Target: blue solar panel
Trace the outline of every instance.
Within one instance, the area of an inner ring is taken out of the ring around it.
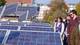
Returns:
[[[12,4],[7,4],[7,8],[6,6],[7,9],[16,7],[18,4],[16,3]]]
[[[35,27],[27,26],[25,27],[21,27],[20,31],[21,30],[28,30],[39,31],[53,31],[51,27],[47,27],[49,28],[45,27],[39,27],[35,26],[37,27],[33,26]]]
[[[42,27],[52,27],[47,23],[37,23],[31,22],[33,23],[29,23],[17,22],[12,22],[2,21],[4,22],[0,22],[2,26],[3,25],[7,25],[10,26],[8,25],[13,26],[25,26],[23,25],[27,26],[31,26]]]
[[[38,9],[39,11],[38,7],[20,7],[20,5],[17,9],[17,11],[25,11],[25,12],[29,11],[28,15],[28,19],[29,19],[33,16],[39,15],[37,14],[39,13]],[[25,13],[23,20],[25,18],[26,20],[26,15]],[[22,15],[21,17],[23,17]]]
[[[35,16],[36,16],[38,12],[37,9],[39,7],[30,7],[29,12],[29,13],[28,17]]]
[[[11,5],[7,5],[6,9],[5,10],[3,15],[7,15],[12,14],[16,12],[17,4],[13,4]]]
[[[54,33],[50,32],[52,33],[44,32],[17,32],[13,31],[15,32],[12,31],[9,36],[7,41],[6,44],[9,45],[61,45],[61,41],[55,41],[57,40],[55,39],[60,40],[60,34],[58,33]],[[11,33],[18,33],[17,36],[14,37],[14,34]],[[9,38],[10,36],[12,39]]]
[[[27,7],[18,6],[17,11],[26,11],[30,8]]]
[[[1,14],[3,7],[0,7],[0,14]]]
[[[21,15],[20,14],[19,21],[23,21],[26,20],[26,13],[25,13]]]
[[[26,26],[39,26],[48,27],[52,27],[47,23],[36,23],[32,22],[34,23],[26,24]]]
[[[11,32],[11,33],[8,39],[9,40],[13,39],[19,36],[20,32]]]
[[[0,30],[17,30],[18,28],[18,26],[0,26]]]
[[[0,44],[1,44],[4,38],[6,31],[0,31]]]
[[[16,22],[9,22],[9,25],[18,26],[24,26],[24,23]]]
[[[9,26],[24,26],[24,23],[16,22],[12,22],[2,21],[4,22],[0,22],[2,26],[6,26],[4,25]]]
[[[4,25],[8,24],[8,21],[0,21],[1,26],[2,25]]]

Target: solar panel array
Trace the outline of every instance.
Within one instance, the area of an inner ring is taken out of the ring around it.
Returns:
[[[4,25],[15,26],[36,26],[41,27],[41,26],[45,27],[49,27],[51,26],[47,23],[36,23],[34,22],[30,23],[26,23],[18,22],[13,22],[4,21],[0,22],[0,23],[3,27]]]
[[[0,31],[0,45],[1,45],[2,42],[4,38],[6,31]]]
[[[54,31],[51,29],[53,29],[49,24],[41,23],[33,23],[27,24],[29,23],[24,23],[12,22],[6,22],[8,23],[4,23],[2,24],[1,22],[0,29],[1,30],[28,30],[35,31],[33,30],[38,31]]]
[[[12,16],[10,15],[15,16],[16,15],[17,17],[17,14],[20,18],[19,19],[20,21],[27,20],[26,18],[27,14],[27,11],[29,11],[28,15],[28,19],[32,18],[33,16],[37,16],[39,12],[39,7],[33,6],[32,7],[30,6],[22,7],[24,6],[18,6],[18,4],[10,4],[6,5],[6,8],[2,16]],[[0,11],[1,12],[2,11],[2,7],[1,6],[0,8],[1,8]],[[20,13],[19,14],[19,12],[20,12]],[[26,13],[23,13],[24,12]]]
[[[26,13],[23,18],[23,16],[21,16],[23,20],[25,18],[26,20],[26,16],[28,10],[28,19],[32,18],[33,16],[37,16],[39,12],[38,9],[38,7],[25,7],[19,6],[17,9],[17,11],[21,11],[26,12]]]
[[[0,30],[17,30],[18,28],[18,26],[0,26]]]
[[[16,31],[18,32],[12,31],[9,36],[5,45],[61,45],[61,42],[60,37],[58,33],[54,33],[42,32],[26,32],[28,31],[24,32],[20,32]]]
[[[5,11],[4,10],[3,16],[7,16],[11,14],[14,14],[16,12],[17,4],[13,4],[11,5],[7,5]]]
[[[54,34],[53,29],[49,24],[45,23],[33,23],[35,22],[29,23],[15,22],[0,22],[0,45],[61,45],[60,33],[59,35],[59,33],[55,33]],[[36,16],[38,14],[39,8],[37,7],[24,7],[18,6],[17,8],[17,4],[12,4],[14,5],[7,5],[7,6],[4,12],[3,16],[11,14],[15,14],[20,17],[19,18],[22,22],[22,20],[26,20],[26,12],[29,11],[28,18],[33,17],[31,16]]]
[[[24,23],[22,24],[26,24],[26,26],[22,26],[16,25],[17,26],[13,25],[0,25],[0,31],[6,31],[10,30],[10,33],[5,43],[5,45],[61,45],[60,34],[59,33],[55,33],[51,30],[53,30],[50,26],[49,24],[41,23],[32,23],[30,24]],[[9,32],[3,33],[5,32],[0,32],[0,34],[3,36],[0,37],[1,41],[0,41],[2,44],[3,40],[4,39],[6,38],[5,35],[6,34]],[[11,24],[20,24],[18,23],[14,23],[10,22]],[[1,21],[0,23],[2,23]],[[9,23],[9,22],[8,22],[8,23]]]
[[[3,7],[0,7],[0,14],[1,14]]]
[[[50,28],[42,27],[33,27],[29,26],[23,27],[18,28],[18,26],[0,26],[0,30],[16,30],[16,32],[19,28],[19,30],[23,30],[36,31],[52,31],[52,28],[48,27]]]

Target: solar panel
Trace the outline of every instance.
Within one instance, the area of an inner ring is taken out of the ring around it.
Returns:
[[[10,40],[16,38],[18,35],[19,37],[20,32],[11,32],[11,33],[8,39]]]
[[[6,31],[0,31],[0,44],[1,44],[4,38]]]
[[[0,30],[17,30],[18,28],[18,26],[0,26]]]
[[[26,13],[22,14],[19,18],[19,21],[23,21],[26,20]]]
[[[18,26],[24,26],[24,24],[19,22],[9,22],[9,25]]]
[[[25,26],[23,25],[27,26],[31,26],[42,27],[52,27],[47,23],[37,23],[31,22],[33,23],[28,23],[16,22],[12,22],[2,21],[4,22],[1,22],[0,21],[1,25],[6,25],[10,26],[8,25],[13,26]]]
[[[24,23],[16,22],[12,22],[2,21],[4,22],[0,22],[1,25],[3,26],[7,25],[5,26],[24,26]]]
[[[15,12],[16,12],[17,4],[13,4],[11,5],[7,5],[6,9],[5,10],[3,15],[7,15],[12,14]]]
[[[1,14],[3,7],[0,7],[0,14]]]
[[[52,32],[50,32],[48,33],[48,32],[28,32],[26,31],[26,32],[18,32],[18,31],[16,32],[15,31],[12,31],[9,36],[7,40],[6,45],[61,45],[60,34],[59,33],[52,33]],[[15,33],[13,34],[13,33]],[[17,33],[17,34],[16,34]],[[16,36],[15,36],[16,35]]]
[[[0,21],[1,26],[2,25],[4,25],[8,24],[8,21]]]
[[[26,24],[26,26],[39,26],[48,27],[52,27],[47,23],[36,23],[32,22],[34,23]]]
[[[35,26],[37,27],[33,26],[34,27],[30,26],[25,26],[27,27],[21,27],[20,31],[21,30],[27,30],[38,31],[53,31],[51,27],[39,27]]]
[[[26,11],[30,8],[27,7],[18,6],[17,11]]]
[[[25,12],[29,11],[28,15],[28,19],[29,19],[33,16],[34,16],[38,15],[39,11],[38,10],[37,11],[38,7],[23,7],[19,6],[17,9],[17,11],[25,11]],[[26,15],[24,15],[25,17],[26,20]],[[23,19],[24,19],[24,18],[23,17]]]
[[[7,8],[13,8],[17,6],[19,4],[15,3],[13,4],[7,4]]]
[[[37,15],[38,11],[37,12],[38,7],[29,7],[30,9],[29,8],[29,13],[28,17],[35,16]]]

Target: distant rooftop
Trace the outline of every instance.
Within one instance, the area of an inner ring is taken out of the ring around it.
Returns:
[[[15,3],[19,2],[20,3],[24,3],[31,4],[32,2],[32,0],[6,0],[8,4],[9,3]]]
[[[34,4],[40,4],[47,5],[51,3],[51,0],[6,0],[8,4],[9,3],[14,3],[18,2],[21,3]],[[80,0],[63,0],[68,4],[73,4],[80,3]]]

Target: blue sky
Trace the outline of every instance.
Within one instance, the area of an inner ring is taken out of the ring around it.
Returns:
[[[80,0],[65,0],[65,2],[70,3],[79,3],[80,1]]]
[[[51,3],[50,2],[50,0],[35,0],[35,3],[47,4]]]
[[[36,3],[47,4],[51,3],[50,2],[50,0],[35,0]],[[75,3],[80,2],[80,0],[65,0],[66,3]]]

